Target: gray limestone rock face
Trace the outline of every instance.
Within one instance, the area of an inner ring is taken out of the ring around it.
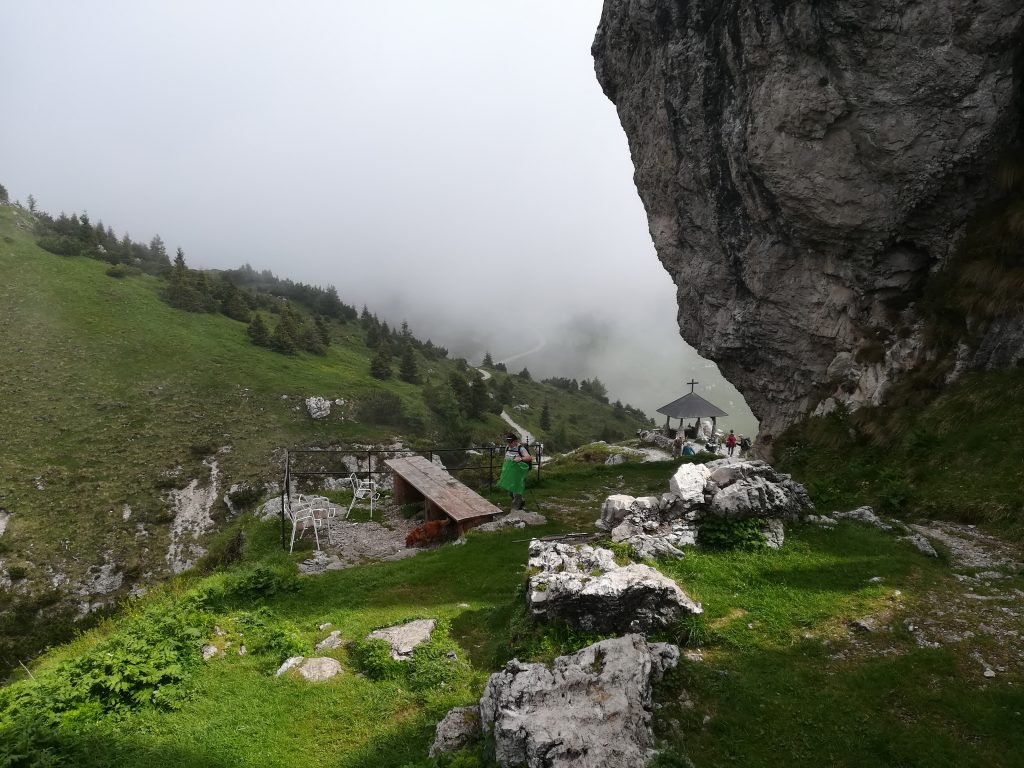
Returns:
[[[529,525],[542,525],[547,522],[547,518],[537,513],[533,513],[522,510],[518,510],[497,518],[493,521],[476,526],[474,530],[478,532],[488,532],[502,530],[510,527],[523,528]]]
[[[903,537],[899,537],[897,541],[906,541],[916,548],[920,552],[925,555],[931,557],[938,557],[938,554],[931,542],[927,538],[920,534],[913,534]]]
[[[343,642],[340,630],[333,630],[328,636],[315,645],[315,650],[319,651],[326,650],[335,649],[341,646]]]
[[[792,516],[799,509],[794,509],[794,501],[782,486],[766,480],[762,477],[755,476],[750,478],[745,478],[721,489],[713,497],[709,510],[711,514],[730,520],[736,520],[757,517],[763,518]]]
[[[628,539],[634,557],[641,560],[674,559],[681,559],[685,557],[684,553],[679,549],[666,536],[657,536],[641,534]]]
[[[699,503],[704,501],[704,488],[710,476],[710,471],[707,465],[701,464],[682,464],[673,475],[669,483],[670,493],[677,497],[683,504],[690,503]]]
[[[373,631],[365,639],[380,639],[385,641],[390,645],[392,658],[399,661],[411,659],[414,648],[423,643],[429,642],[437,621],[433,619],[421,619],[408,622],[404,624]]]
[[[529,567],[537,571],[530,577],[527,600],[532,616],[539,621],[561,621],[574,628],[594,632],[647,631],[670,624],[685,613],[702,614],[702,607],[686,595],[675,582],[649,566],[632,563],[622,567],[615,563],[613,553],[605,549],[534,540],[530,545]]]
[[[598,81],[617,110],[629,143],[638,189],[659,258],[676,283],[681,335],[736,385],[759,420],[764,440],[818,408],[881,402],[895,379],[927,357],[916,304],[930,278],[948,261],[972,212],[997,194],[993,164],[1021,136],[1024,6],[1019,0],[937,0],[916,4],[867,3],[860,0],[761,2],[754,0],[605,0],[593,50]],[[968,367],[1003,366],[1024,356],[1024,320],[995,321],[985,343],[961,356]]]
[[[600,518],[596,524],[599,529],[609,531],[619,524],[629,513],[633,503],[636,500],[635,497],[623,494],[614,494],[606,498],[602,505]]]
[[[710,473],[705,493],[709,500],[708,513],[728,519],[765,518],[792,519],[814,510],[814,506],[805,488],[786,474],[779,473],[770,465],[762,461],[728,458],[709,462],[706,466]],[[768,540],[782,542],[774,533]]]
[[[293,669],[304,679],[310,682],[322,682],[336,676],[342,672],[342,666],[336,659],[325,657],[314,657],[308,658],[301,656],[294,656],[287,659],[278,669],[275,676],[280,677]]]
[[[321,682],[329,679],[341,673],[342,669],[340,662],[335,659],[327,657],[315,657],[307,659],[298,665],[298,674],[308,681],[313,682]]]
[[[310,417],[316,420],[321,420],[329,417],[331,410],[331,402],[323,397],[316,396],[312,396],[305,399],[305,404]]]
[[[875,513],[872,507],[868,506],[862,506],[849,511],[837,512],[832,512],[831,518],[839,520],[849,520],[866,524],[884,530],[892,530],[893,526],[890,525],[881,520]]]
[[[621,768],[646,765],[653,745],[651,726],[651,683],[678,662],[679,649],[669,644],[648,643],[642,635],[632,634],[596,643],[572,655],[557,658],[550,669],[542,664],[525,664],[513,659],[502,671],[491,675],[479,705],[484,730],[493,736],[495,762],[504,767],[523,766],[530,768]]]
[[[454,752],[464,746],[481,731],[480,712],[479,706],[457,707],[449,711],[436,727],[435,732],[435,740],[429,751],[429,756],[433,758],[441,754]]]
[[[781,549],[784,543],[785,538],[784,525],[783,521],[777,518],[773,518],[765,521],[765,525],[761,526],[761,532],[765,537],[766,546],[771,549]]]

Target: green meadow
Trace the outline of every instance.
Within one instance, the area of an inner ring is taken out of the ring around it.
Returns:
[[[8,765],[157,766],[379,766],[488,765],[484,744],[434,762],[426,757],[436,723],[450,707],[475,702],[488,676],[511,657],[544,662],[598,639],[553,627],[534,627],[525,614],[523,587],[528,536],[573,531],[597,516],[602,496],[615,491],[655,492],[667,485],[674,463],[609,466],[567,462],[527,490],[531,507],[551,516],[549,525],[527,532],[471,533],[464,545],[445,545],[398,562],[373,564],[314,576],[297,576],[294,564],[309,555],[309,541],[291,557],[280,549],[278,525],[246,516],[234,524],[245,543],[240,560],[210,576],[186,575],[125,606],[123,613],[44,657],[0,694],[0,743],[12,755],[20,743],[26,754]],[[1019,766],[1024,681],[1017,667],[991,681],[980,675],[971,653],[999,654],[993,639],[924,649],[900,621],[956,586],[946,562],[925,557],[887,533],[846,523],[832,532],[805,525],[791,528],[783,550],[690,551],[682,561],[655,563],[705,606],[705,615],[670,626],[656,638],[679,643],[689,655],[656,688],[655,728],[662,751],[654,765]],[[383,661],[362,640],[370,630],[414,618],[438,618],[440,625],[431,642],[406,663]],[[293,654],[334,656],[345,671],[332,681],[316,684],[273,675],[283,659]],[[866,635],[850,631],[849,622],[870,615],[884,615],[893,629]],[[315,655],[313,646],[331,630],[341,631],[343,647]],[[203,662],[200,649],[211,642],[226,653]]]

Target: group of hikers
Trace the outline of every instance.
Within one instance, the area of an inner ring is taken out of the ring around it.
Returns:
[[[741,454],[747,451],[753,446],[749,438],[735,435],[734,430],[730,430],[724,441],[728,456],[733,457],[738,447]],[[689,456],[695,455],[696,449],[693,442],[684,439],[681,429],[676,435],[672,444],[672,457]],[[703,449],[716,453],[719,445],[717,438],[713,436],[705,445]]]
[[[533,457],[515,433],[510,432],[505,435],[505,448],[503,466],[497,485],[510,493],[512,511],[522,510],[524,506],[523,494],[525,487],[525,480],[533,464]],[[751,450],[752,444],[749,438],[737,435],[731,429],[723,441],[729,456],[733,456],[738,447],[741,453]],[[681,429],[676,435],[672,444],[672,457],[689,456],[695,455],[696,448],[693,442],[684,439]],[[703,449],[717,452],[718,446],[717,438],[713,438],[704,445]]]

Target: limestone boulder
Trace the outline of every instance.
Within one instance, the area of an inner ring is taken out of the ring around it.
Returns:
[[[737,520],[758,517],[763,518],[790,517],[798,513],[800,508],[786,489],[761,477],[744,478],[722,489],[714,495],[709,508],[711,514],[730,520]]]
[[[547,518],[540,514],[528,512],[524,510],[519,510],[499,517],[492,521],[475,527],[474,530],[480,532],[496,531],[511,527],[516,528],[522,528],[533,525],[542,525],[547,522]]]
[[[786,474],[777,472],[772,466],[763,461],[734,458],[726,458],[706,464],[709,474],[704,496],[708,499],[707,513],[734,520],[756,517],[765,518],[794,519],[815,509],[805,488]]]
[[[535,571],[530,578],[527,599],[531,614],[537,621],[559,621],[579,630],[605,633],[649,630],[666,626],[686,614],[702,614],[702,606],[694,601],[672,580],[651,567],[634,563],[622,566],[615,563],[613,553],[607,549],[533,540],[531,544],[529,566]]]
[[[484,731],[493,739],[494,760],[502,767],[523,766],[530,768],[619,768],[645,765],[654,743],[651,727],[651,683],[678,662],[679,652],[675,646],[649,642],[640,634],[631,634],[593,644],[572,655],[557,658],[551,667],[512,660],[503,670],[490,676],[479,709]]]
[[[683,502],[700,503],[704,502],[704,488],[709,478],[711,473],[707,466],[703,464],[682,464],[673,475],[669,482],[670,492]]]
[[[851,510],[832,513],[831,517],[836,520],[848,520],[872,526],[887,531],[892,530],[894,527],[881,520],[875,513],[872,507],[868,506],[863,506]]]
[[[305,399],[305,404],[310,417],[316,420],[323,420],[330,416],[331,408],[331,402],[323,397],[316,396],[312,396]]]
[[[328,636],[321,641],[315,646],[315,650],[319,651],[335,649],[341,646],[343,642],[340,630],[331,631]]]
[[[408,622],[404,624],[376,630],[368,634],[366,639],[378,639],[383,640],[389,644],[391,651],[391,657],[396,660],[403,661],[410,659],[415,648],[420,645],[429,641],[437,623],[434,619],[422,619]]]
[[[596,522],[596,526],[601,530],[610,531],[623,520],[630,511],[635,500],[635,497],[623,494],[615,494],[608,497],[602,505],[600,519]]]
[[[633,557],[642,560],[675,559],[681,559],[686,555],[666,536],[658,536],[646,534],[640,534],[627,539],[632,551]]]
[[[433,758],[439,755],[453,752],[463,747],[471,740],[481,733],[480,709],[478,705],[457,707],[449,711],[435,729],[435,740],[429,751],[429,756]]]
[[[295,656],[287,659],[276,672],[276,677],[280,677],[291,670],[295,670],[298,675],[309,682],[323,682],[336,676],[342,672],[341,664],[335,659],[327,657],[314,657],[308,658],[301,656]]]

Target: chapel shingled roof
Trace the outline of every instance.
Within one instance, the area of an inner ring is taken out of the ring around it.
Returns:
[[[672,418],[682,419],[686,418],[719,417],[727,416],[728,414],[713,404],[692,392],[672,402],[657,409],[657,412]]]

